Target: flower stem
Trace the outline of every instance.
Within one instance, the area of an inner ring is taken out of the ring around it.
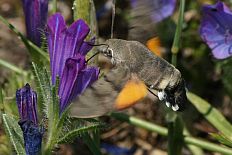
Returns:
[[[172,111],[169,111],[167,114],[166,119],[168,123],[168,154],[171,155],[176,155],[181,154],[181,150],[183,146],[183,126],[182,118]],[[177,64],[177,54],[179,51],[180,47],[180,43],[182,28],[184,16],[185,0],[180,0],[180,4],[179,11],[178,21],[176,29],[173,43],[171,51],[172,53],[172,57],[171,62],[175,67]]]
[[[57,12],[57,0],[53,0],[52,3],[53,9],[52,7],[52,12],[53,14]]]
[[[183,144],[183,137],[184,139],[183,132],[183,123],[182,118],[175,113],[176,112],[171,111],[166,115],[166,119],[168,123],[168,154],[171,155],[177,155],[181,154],[181,152]],[[167,118],[168,117],[170,118]]]
[[[168,129],[159,125],[153,124],[147,121],[131,116],[121,113],[112,113],[111,116],[116,119],[122,121],[126,122],[130,124],[150,131],[155,132],[163,136],[167,136],[168,134]],[[221,146],[218,145],[207,141],[192,137],[188,136],[184,136],[184,142],[187,144],[189,144],[197,146],[206,150],[207,150],[224,154],[232,154],[232,149],[227,147]]]
[[[171,50],[172,53],[175,57],[175,53],[176,55],[179,51],[180,46],[180,42],[182,30],[183,21],[184,17],[185,1],[186,0],[180,0],[179,16],[177,25],[174,38],[173,44]]]

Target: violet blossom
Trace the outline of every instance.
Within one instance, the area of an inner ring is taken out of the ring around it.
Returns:
[[[88,26],[84,21],[80,19],[71,24],[69,27],[66,27],[66,24],[61,14],[57,13],[53,15],[48,19],[47,30],[47,34],[48,46],[50,58],[50,66],[52,78],[52,84],[54,85],[56,81],[56,77],[59,76],[60,80],[59,91],[58,89],[58,94],[60,98],[60,112],[63,112],[65,109],[71,102],[75,97],[81,93],[98,78],[99,71],[98,68],[94,67],[87,66],[85,56],[92,47],[93,42],[94,44],[94,38],[88,42],[84,41],[90,30]]]
[[[201,22],[200,29],[200,33],[201,37],[207,44],[211,49],[212,51],[213,56],[218,59],[223,59],[231,56],[232,54],[232,13],[228,7],[222,2],[218,1],[215,5],[204,5],[202,10],[202,14],[203,16]]]
[[[40,47],[42,42],[42,34],[44,31],[45,26],[47,18],[48,10],[48,1],[50,0],[22,0],[24,14],[25,16],[26,30],[28,39],[32,41],[35,44]]]
[[[42,137],[44,132],[44,129],[38,125],[37,106],[37,94],[31,89],[29,84],[26,84],[24,87],[16,91],[16,101],[18,108],[20,119],[19,124],[23,132],[24,142],[26,153],[28,155],[34,155],[39,153],[41,148]]]

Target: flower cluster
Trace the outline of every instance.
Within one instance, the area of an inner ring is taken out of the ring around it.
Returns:
[[[60,77],[60,82],[58,94],[60,98],[60,113],[62,113],[75,97],[81,93],[98,78],[99,69],[95,67],[88,67],[85,58],[86,54],[90,51],[95,40],[94,38],[88,42],[84,41],[90,30],[87,24],[81,19],[75,22],[68,27],[66,27],[65,21],[61,14],[58,13],[51,16],[47,22],[47,26],[45,26],[47,17],[48,5],[48,0],[22,0],[24,9],[27,33],[28,38],[34,43],[39,46],[41,46],[41,31],[46,31],[47,42],[50,58],[50,65],[52,81],[53,86],[56,82],[56,77]],[[39,126],[37,112],[37,94],[31,89],[28,83],[24,87],[16,91],[16,100],[20,117],[19,124],[23,132],[26,155],[38,154],[41,148],[42,137],[44,132],[43,128]]]
[[[59,89],[58,93],[60,98],[60,112],[63,112],[65,109],[75,97],[81,93],[98,78],[99,70],[95,67],[90,67],[86,65],[85,56],[92,47],[93,42],[94,44],[94,38],[89,42],[85,42],[84,40],[88,34],[90,30],[87,24],[82,20],[78,20],[71,25],[67,28],[64,20],[60,13],[56,13],[49,18],[47,26],[47,36],[48,44],[50,59],[50,65],[52,77],[52,84],[55,84],[56,78],[58,75],[60,78],[60,82]]]

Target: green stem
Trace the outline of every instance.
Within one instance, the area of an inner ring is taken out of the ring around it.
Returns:
[[[179,116],[175,113],[171,111],[169,111],[167,115],[168,116],[169,116],[167,120],[168,124],[168,154],[171,155],[176,155],[181,154],[181,150],[183,146],[183,123],[181,117]],[[179,15],[178,21],[175,33],[175,35],[171,51],[172,53],[172,59],[171,61],[174,66],[178,65],[177,64],[177,54],[179,51],[180,47],[180,43],[182,28],[184,16],[185,0],[180,0]]]
[[[227,147],[220,146],[216,144],[208,142],[204,140],[199,139],[191,137],[185,137],[184,140],[186,143],[194,145],[207,150],[214,151],[219,153],[231,155],[232,153],[232,149]]]
[[[52,12],[53,14],[57,12],[57,0],[53,0],[52,3],[53,9],[52,7]]]
[[[112,113],[111,116],[116,119],[122,121],[126,122],[130,124],[150,131],[155,132],[161,135],[166,136],[168,135],[168,132],[167,128],[154,124],[151,123],[144,120],[121,113]],[[184,142],[187,144],[189,144],[194,145],[207,150],[224,154],[232,154],[232,149],[231,149],[227,147],[220,146],[216,144],[206,141],[197,138],[185,136],[184,138]]]
[[[181,154],[181,152],[183,145],[183,137],[184,139],[183,132],[183,125],[182,118],[175,113],[176,112],[171,111],[166,115],[170,117],[167,119],[166,119],[168,123],[168,154],[171,155],[177,155]]]
[[[203,155],[204,154],[203,150],[199,147],[195,146],[196,145],[187,144],[187,146],[191,152],[192,154],[193,155]],[[185,126],[184,131],[184,135],[189,136],[190,138],[191,135],[187,128]]]
[[[177,64],[177,54],[176,53],[172,53],[171,62],[175,67]]]
[[[59,105],[58,107],[59,100],[57,95],[58,93],[59,79],[57,76],[56,81],[56,85],[51,87],[51,97],[52,95],[51,103],[49,103],[48,114],[48,138],[46,146],[46,152],[48,153],[53,149],[56,142],[57,142],[57,138],[60,131],[60,129],[62,126],[59,121],[60,121],[59,116]]]
[[[159,133],[160,135],[167,136],[168,132],[167,128],[154,124],[151,123],[135,117],[129,116],[123,113],[111,113],[111,115],[112,117],[117,119],[121,121],[127,122],[128,123],[142,128],[147,129],[151,131]]]
[[[180,0],[179,16],[177,25],[175,33],[175,35],[171,51],[173,54],[177,54],[179,51],[180,42],[182,30],[183,21],[184,17],[185,1],[186,0]]]

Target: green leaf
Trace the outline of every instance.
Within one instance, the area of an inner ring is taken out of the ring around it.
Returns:
[[[92,138],[95,144],[99,149],[100,147],[100,130],[96,130],[96,131],[92,133],[92,137],[94,138]]]
[[[27,75],[25,74],[27,74],[26,71],[25,71],[10,63],[1,59],[0,60],[0,65],[9,69],[19,74]]]
[[[215,108],[211,106],[208,102],[196,95],[190,92],[188,92],[187,95],[188,100],[192,103],[201,114],[217,129],[223,134],[230,139],[232,139],[232,126],[220,112]]]
[[[44,106],[42,108],[44,113],[47,119],[48,117],[48,106],[51,102],[51,96],[52,92],[51,88],[50,77],[46,69],[46,67],[43,67],[38,65],[33,62],[32,61],[32,65],[34,69],[33,72],[35,76],[36,80],[36,83],[39,89],[38,88],[39,96],[39,105],[40,105]]]
[[[45,60],[45,61],[49,62],[49,57],[47,53],[38,47],[30,41],[18,30],[3,17],[0,14],[0,20],[20,38],[28,50],[31,55],[33,61],[38,63]]]
[[[98,123],[93,124],[80,127],[73,129],[71,129],[71,130],[67,132],[67,131],[65,132],[64,130],[64,134],[62,134],[58,141],[58,143],[63,143],[73,141],[76,137],[80,137],[91,131],[95,131],[94,132],[98,130],[98,129],[103,127],[103,125]]]
[[[232,140],[227,138],[225,135],[218,133],[210,133],[210,134],[213,138],[217,140],[221,143],[230,147],[232,147]]]
[[[86,132],[83,136],[83,139],[85,143],[88,147],[92,153],[94,155],[101,155],[101,153],[100,149],[95,142],[91,136],[87,133]]]
[[[163,136],[167,136],[168,134],[168,129],[159,125],[155,124],[149,122],[138,118],[121,113],[111,113],[111,115],[110,116],[116,119],[121,121],[126,122],[137,127],[139,127],[147,130],[153,132],[155,132]],[[200,148],[205,149],[209,151],[223,153],[221,154],[226,154],[231,155],[232,153],[232,149],[227,147],[221,146],[217,144],[212,143],[204,140],[192,137],[186,136],[184,136],[184,141],[186,144],[193,145]]]
[[[10,139],[11,142],[14,147],[15,150],[18,155],[25,155],[24,143],[22,130],[21,129],[19,125],[18,124],[17,118],[14,117],[6,114],[3,114],[3,121],[5,130]]]

